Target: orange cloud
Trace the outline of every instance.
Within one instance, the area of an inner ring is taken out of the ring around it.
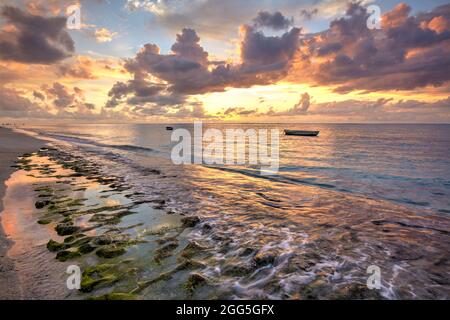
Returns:
[[[94,34],[97,42],[102,42],[100,43],[107,42],[111,42],[116,35],[117,37],[117,32],[113,32],[105,28],[98,28],[100,29],[96,29]]]

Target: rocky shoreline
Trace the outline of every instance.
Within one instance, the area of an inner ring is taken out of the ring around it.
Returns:
[[[34,152],[27,152],[20,156],[14,166],[16,170],[8,183],[21,182],[20,187],[7,189],[14,195],[13,200],[28,199],[26,204],[9,201],[10,208],[22,215],[21,209],[28,208],[34,229],[28,232],[32,237],[35,231],[45,230],[44,235],[21,257],[28,260],[28,273],[47,271],[44,276],[36,277],[32,274],[23,277],[31,290],[25,298],[88,299],[234,299],[240,298],[261,299],[375,299],[396,298],[383,295],[380,291],[368,289],[365,282],[366,276],[365,269],[356,263],[331,264],[340,257],[329,257],[329,251],[335,249],[335,244],[323,238],[304,243],[300,250],[293,250],[289,243],[276,240],[272,242],[266,240],[241,242],[239,236],[244,239],[252,239],[255,218],[267,236],[278,236],[278,229],[284,227],[285,220],[278,217],[275,229],[265,224],[268,215],[254,211],[240,211],[232,215],[221,214],[216,221],[207,214],[213,207],[197,207],[184,213],[184,207],[171,206],[177,199],[165,188],[136,189],[136,175],[121,174],[119,155],[105,150],[108,160],[89,156],[89,151],[79,152],[72,144],[68,147],[55,143]],[[444,227],[434,228],[403,223],[394,224],[377,216],[377,220],[365,221],[364,228],[381,226],[387,235],[392,235],[396,226],[417,230],[428,230],[446,236]],[[155,185],[171,172],[156,162],[136,171]],[[447,282],[443,270],[448,261],[445,256],[439,256],[432,267],[433,281],[443,285],[430,294],[441,296]],[[65,268],[69,265],[79,266],[82,271],[81,288],[74,291],[67,291]],[[407,247],[398,245],[392,259],[415,261],[422,258]],[[348,244],[347,248],[351,250],[363,235],[352,228],[347,228],[340,240]],[[412,297],[407,288],[397,288],[398,297]],[[337,231],[333,224],[318,223],[323,230]],[[347,271],[356,275],[350,282],[342,277]],[[285,284],[291,278],[300,282],[290,287]],[[246,226],[247,238],[235,230],[243,230],[241,226]],[[23,270],[19,260],[16,270]],[[291,232],[291,237],[303,235]],[[45,291],[36,287],[46,285]],[[261,197],[268,201],[269,197]]]
[[[194,215],[186,216],[167,209],[165,199],[145,200],[142,194],[134,192],[122,177],[104,175],[101,167],[78,156],[74,156],[58,148],[45,147],[34,153],[26,153],[19,157],[14,167],[31,180],[35,196],[34,207],[36,223],[43,228],[47,228],[52,235],[45,244],[46,250],[53,254],[56,263],[75,264],[82,270],[81,286],[78,291],[66,296],[70,299],[107,299],[180,298],[188,299],[203,298],[211,299],[229,298],[228,293],[223,291],[219,280],[208,276],[207,267],[210,247],[189,239],[187,233],[195,229],[204,234],[212,232],[210,225]],[[237,278],[250,276],[256,270],[275,263],[278,253],[244,248],[240,256],[251,264],[230,261],[221,272],[225,277]],[[371,291],[361,284],[355,284],[335,293],[335,298],[378,299],[382,297],[377,292]],[[299,298],[313,299],[322,293],[322,284],[307,286]],[[53,285],[62,287],[64,281]],[[225,249],[228,242],[224,240]]]
[[[201,220],[195,216],[183,216],[164,209],[165,200],[143,201],[138,193],[133,193],[121,177],[103,175],[98,166],[54,148],[45,147],[34,153],[25,153],[16,161],[15,168],[26,172],[27,177],[34,179],[36,222],[44,227],[54,229],[55,239],[49,239],[45,247],[54,254],[57,261],[64,262],[73,262],[81,265],[83,270],[80,293],[89,293],[85,298],[96,299],[140,299],[139,293],[149,286],[162,280],[166,280],[179,271],[201,268],[201,264],[190,259],[200,247],[192,243],[188,243],[169,270],[162,272],[152,279],[141,281],[137,274],[138,270],[133,264],[133,259],[123,258],[132,247],[147,244],[151,241],[156,244],[152,254],[154,264],[163,264],[179,247],[182,241],[178,239],[185,229],[195,227]],[[159,229],[144,229],[145,221],[136,221],[130,225],[122,222],[126,217],[134,215],[143,215],[144,220],[149,207],[162,213],[172,221],[170,226],[165,225]],[[188,276],[185,287],[191,289],[206,280],[196,272]],[[124,283],[127,289],[117,291],[118,283]]]

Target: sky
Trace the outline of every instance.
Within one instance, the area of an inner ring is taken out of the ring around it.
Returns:
[[[309,122],[360,123],[450,123],[450,4],[446,1],[432,1],[252,0],[88,0],[73,1],[53,0],[0,0],[0,121],[117,123],[136,122],[189,122],[195,120],[209,121],[295,123]],[[80,25],[66,24],[74,19],[73,6],[79,10]]]

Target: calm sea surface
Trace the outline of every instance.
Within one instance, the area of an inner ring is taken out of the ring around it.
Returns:
[[[205,272],[219,282],[225,295],[234,298],[297,298],[298,288],[307,284],[324,287],[323,291],[330,292],[346,283],[366,283],[368,266],[380,266],[382,277],[382,295],[388,298],[415,297],[450,298],[450,269],[448,260],[450,255],[450,125],[388,125],[312,124],[302,125],[204,124],[204,130],[209,128],[280,129],[280,165],[278,174],[261,177],[258,166],[249,165],[214,167],[199,165],[176,166],[170,161],[171,132],[165,130],[165,125],[97,125],[32,126],[31,130],[43,136],[52,138],[61,148],[103,165],[105,173],[123,176],[136,192],[141,192],[150,199],[165,197],[170,209],[176,212],[198,215],[214,231],[206,233],[195,229],[187,236],[209,245],[208,268]],[[222,271],[233,265],[244,266],[252,260],[244,254],[257,249],[273,260],[271,264],[243,275],[230,273],[225,277]],[[294,137],[281,135],[284,128],[321,131],[319,137]],[[318,275],[326,273],[326,283],[317,283]],[[152,169],[161,170],[161,175],[146,175]],[[175,129],[181,127],[192,130],[192,125],[174,125]]]

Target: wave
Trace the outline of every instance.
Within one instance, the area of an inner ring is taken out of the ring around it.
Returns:
[[[43,132],[39,131],[39,135],[45,136],[53,138],[60,140],[82,144],[105,148],[111,148],[126,151],[142,152],[146,153],[151,152],[156,152],[158,151],[151,148],[134,145],[126,144],[107,144],[103,143],[93,140],[79,137],[71,135],[66,135],[54,133]]]
[[[205,165],[205,167],[218,170],[239,174],[241,174],[255,178],[269,180],[274,182],[298,185],[303,185],[320,188],[353,195],[370,199],[379,199],[404,205],[404,204],[420,207],[426,207],[430,206],[430,202],[415,201],[404,197],[398,198],[380,195],[376,195],[346,188],[339,187],[333,184],[320,182],[315,178],[311,178],[301,179],[278,174],[278,175],[265,176],[261,175],[259,169],[247,169],[230,167],[226,167]]]

